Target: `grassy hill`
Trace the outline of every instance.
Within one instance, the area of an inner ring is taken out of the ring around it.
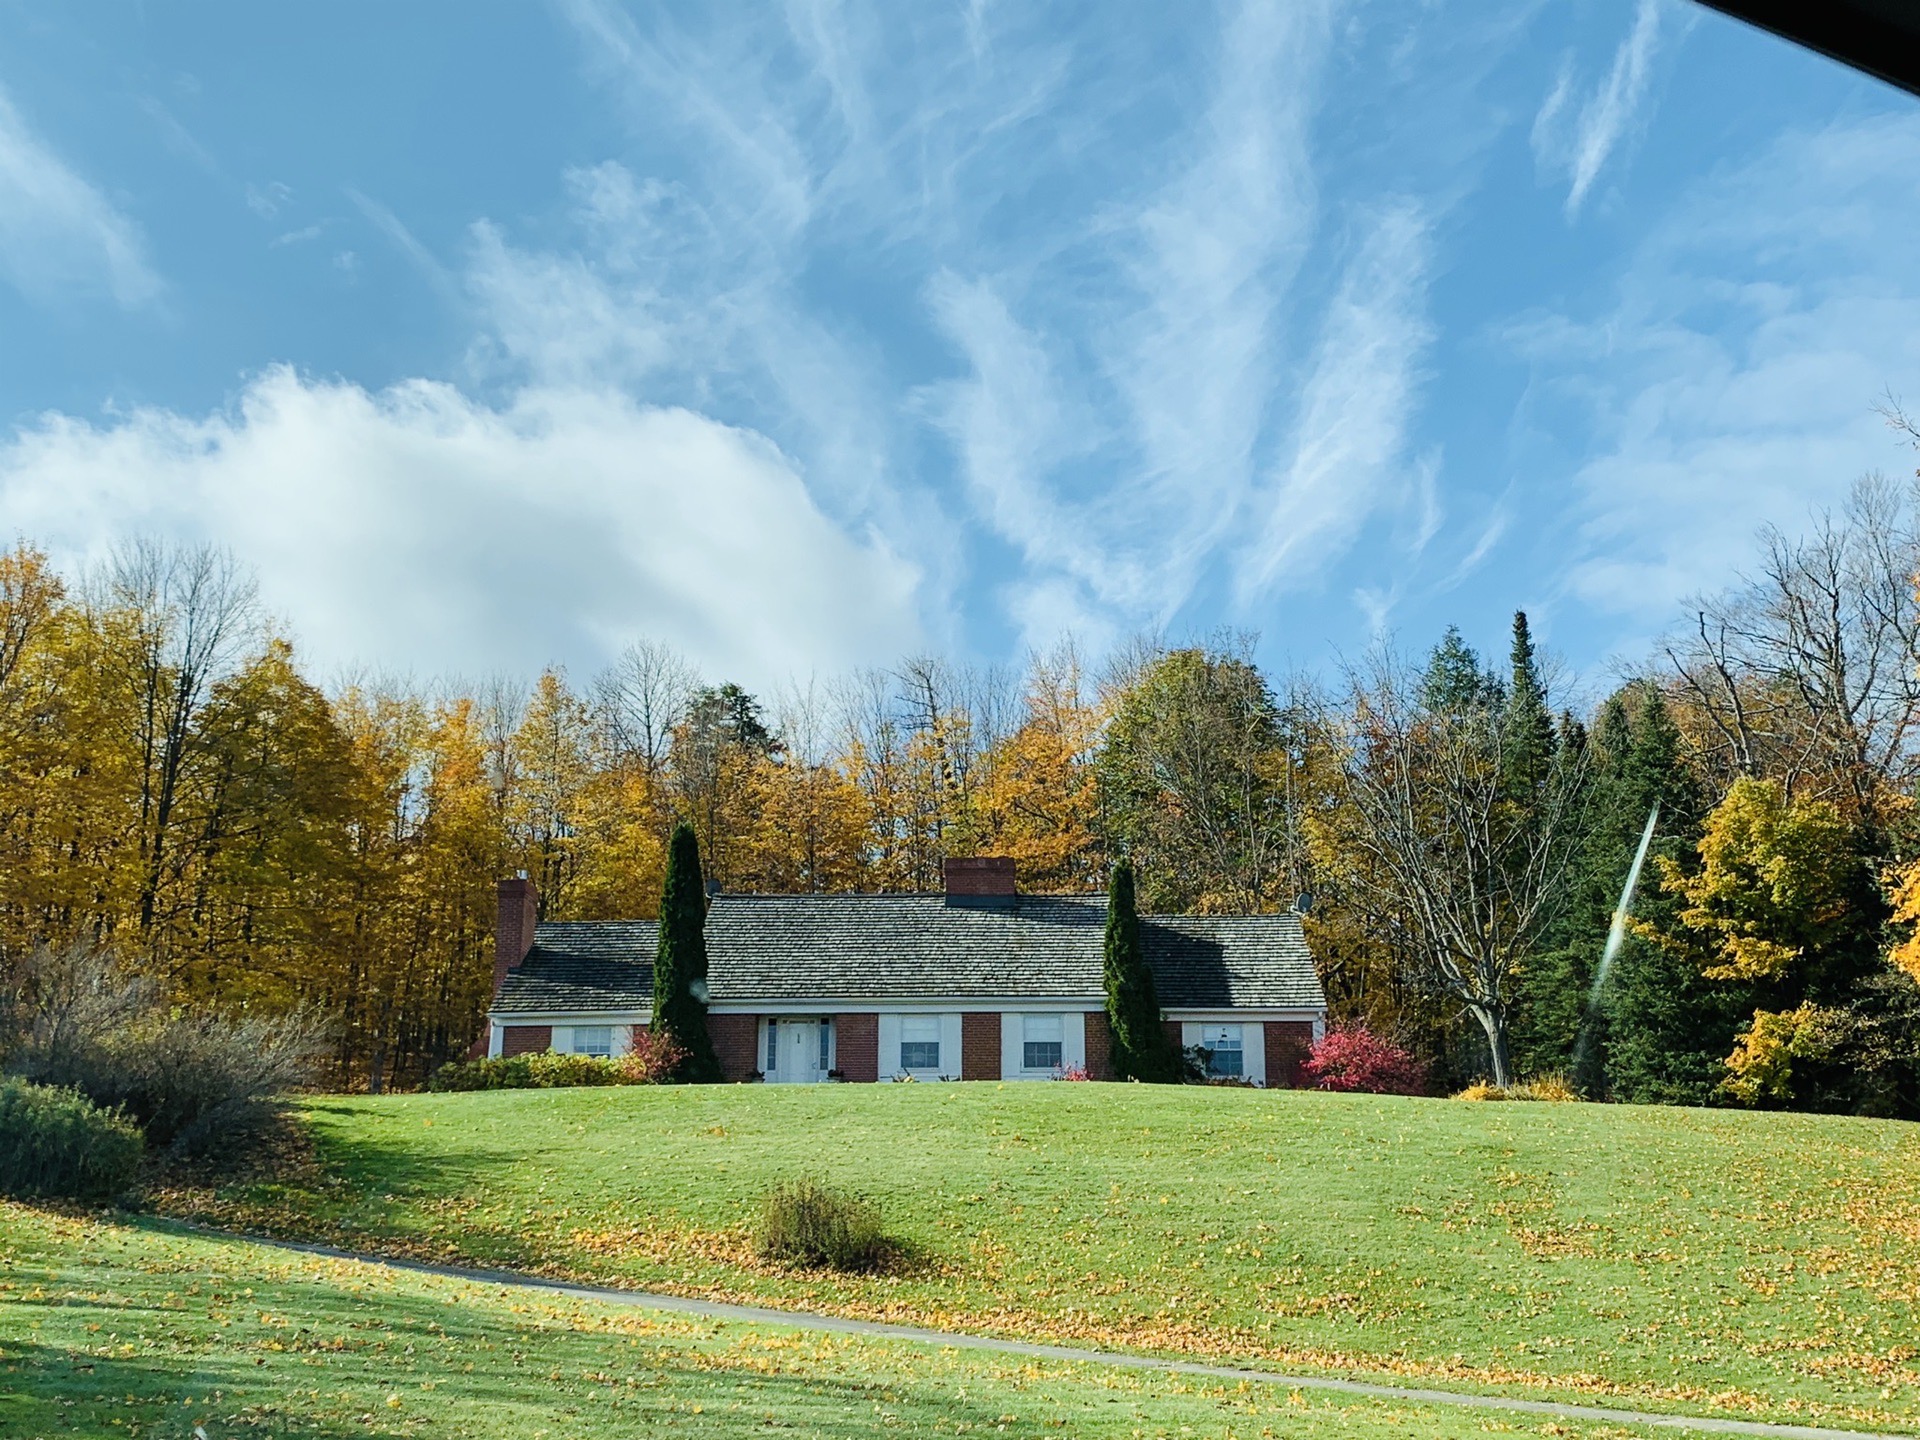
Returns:
[[[1644,1431],[1218,1384],[1093,1366],[980,1355],[872,1339],[807,1335],[782,1327],[710,1322],[418,1276],[128,1225],[50,1215],[0,1201],[0,1434],[24,1440],[121,1440],[142,1436],[242,1436],[583,1437],[852,1437],[988,1434],[998,1437],[1350,1436],[1354,1440],[1459,1440],[1514,1426],[1565,1437],[1631,1436]]]
[[[514,1092],[317,1101],[308,1107],[319,1166],[302,1181],[162,1199],[169,1208],[262,1231],[676,1291],[1047,1338],[1679,1410],[1915,1427],[1920,1415],[1920,1127],[1840,1118],[1598,1106],[1486,1105],[1317,1094],[1088,1085],[729,1087]],[[864,1278],[786,1274],[753,1260],[746,1229],[768,1186],[808,1175],[873,1197],[918,1259],[898,1274]]]

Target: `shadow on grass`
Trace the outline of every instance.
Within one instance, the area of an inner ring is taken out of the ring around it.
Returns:
[[[105,1357],[39,1341],[0,1340],[0,1434],[15,1440],[89,1440],[93,1437],[124,1437],[130,1432],[191,1435],[194,1424],[208,1426],[210,1433],[356,1437],[367,1435],[366,1411],[325,1415],[281,1403],[253,1366],[234,1357],[176,1353],[148,1359]]]
[[[928,1433],[960,1423],[997,1434],[1051,1434],[1039,1409],[1058,1409],[1057,1398],[969,1372],[942,1375],[887,1349],[757,1327],[676,1322],[635,1314],[608,1329],[601,1314],[562,1305],[524,1308],[510,1314],[467,1295],[378,1290],[355,1294],[322,1278],[293,1278],[285,1265],[213,1245],[190,1308],[139,1291],[137,1276],[66,1261],[49,1278],[130,1292],[107,1326],[95,1326],[101,1311],[61,1297],[18,1305],[34,1324],[33,1340],[0,1339],[0,1434],[21,1439],[191,1433],[197,1423],[218,1440],[241,1435],[359,1436],[374,1433],[576,1434],[609,1437],[672,1435],[700,1440],[768,1433],[857,1437]],[[252,1323],[269,1306],[275,1324]]]

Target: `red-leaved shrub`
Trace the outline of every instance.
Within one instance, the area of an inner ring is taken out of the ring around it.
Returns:
[[[1331,1027],[1313,1047],[1310,1055],[1300,1068],[1307,1085],[1330,1091],[1414,1095],[1426,1094],[1427,1077],[1424,1065],[1404,1048],[1371,1032],[1363,1025]]]
[[[670,1081],[686,1060],[688,1052],[667,1033],[635,1026],[632,1033],[630,1050],[615,1059],[623,1084],[660,1084]]]

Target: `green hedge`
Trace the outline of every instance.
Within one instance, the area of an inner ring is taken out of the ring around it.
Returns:
[[[142,1132],[118,1112],[101,1109],[77,1091],[37,1085],[15,1078],[0,1079],[0,1193],[19,1198],[111,1199],[125,1192],[134,1182],[144,1149]]]
[[[607,1086],[634,1083],[618,1060],[581,1055],[541,1052],[502,1058],[487,1058],[445,1065],[433,1074],[428,1083],[432,1091],[467,1091],[526,1088],[562,1088],[584,1086]]]

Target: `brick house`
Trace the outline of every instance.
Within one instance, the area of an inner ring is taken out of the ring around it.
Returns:
[[[1106,897],[1018,894],[1012,860],[988,857],[947,861],[944,894],[715,895],[707,919],[709,1029],[727,1079],[790,1082],[890,1079],[1046,1079],[1075,1067],[1110,1080],[1102,959]],[[1167,1024],[1181,1045],[1211,1050],[1213,1070],[1264,1085],[1292,1085],[1300,1061],[1325,1028],[1326,1004],[1296,912],[1247,916],[1141,916],[1142,941]],[[487,1054],[502,1056],[550,1049],[603,1055],[621,1053],[650,1021],[657,926],[653,921],[536,923],[534,886],[523,878],[501,882],[494,1000],[488,1014]]]

